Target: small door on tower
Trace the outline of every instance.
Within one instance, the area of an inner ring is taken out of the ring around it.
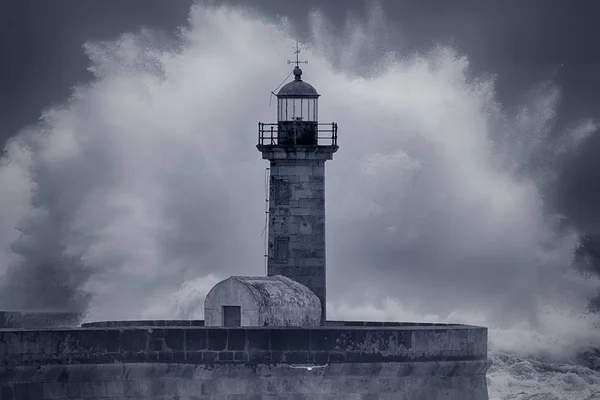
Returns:
[[[241,326],[241,306],[223,306],[223,326],[228,327],[237,327]]]

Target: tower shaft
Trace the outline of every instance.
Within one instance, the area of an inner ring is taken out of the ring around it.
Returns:
[[[270,185],[267,276],[283,275],[300,283],[312,290],[321,302],[323,325],[326,320],[326,256],[325,233],[325,161],[332,158],[331,149],[306,146],[305,148],[284,149],[280,148],[263,153],[263,158],[270,159]]]

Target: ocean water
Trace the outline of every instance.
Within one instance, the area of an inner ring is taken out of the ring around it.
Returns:
[[[518,106],[507,107],[496,99],[494,77],[473,75],[467,56],[441,45],[420,54],[408,54],[392,46],[383,12],[375,4],[365,21],[350,21],[342,31],[336,31],[322,14],[312,13],[310,38],[301,43],[305,79],[320,91],[320,121],[339,123],[339,151],[327,167],[327,238],[329,319],[345,319],[461,322],[489,326],[492,367],[488,375],[490,399],[600,399],[598,316],[585,313],[586,304],[600,286],[599,278],[578,273],[571,265],[580,233],[570,228],[566,219],[546,207],[543,190],[552,184],[561,158],[575,153],[596,129],[595,120],[573,121],[571,128],[555,133],[554,118],[560,99],[560,88],[550,81],[540,81]],[[201,318],[202,298],[215,282],[231,275],[264,275],[264,162],[255,148],[258,121],[273,122],[277,113],[269,95],[292,71],[285,61],[294,57],[296,30],[288,20],[271,21],[249,10],[199,5],[191,9],[189,21],[171,39],[150,30],[126,33],[110,42],[88,42],[84,47],[95,80],[74,88],[71,98],[44,110],[39,124],[25,128],[9,142],[0,162],[0,249],[0,272],[7,272],[0,302],[6,308],[90,307],[89,319]]]
[[[488,391],[490,400],[516,399],[521,400],[587,400],[600,399],[600,359],[596,348],[596,354],[585,363],[569,363],[551,362],[534,359],[525,359],[504,353],[490,353],[490,357],[494,363],[488,372]],[[589,367],[595,364],[595,370]]]

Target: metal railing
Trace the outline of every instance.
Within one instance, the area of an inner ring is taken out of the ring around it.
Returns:
[[[258,122],[258,145],[265,146],[289,146],[302,145],[325,146],[337,146],[337,123],[266,123]]]

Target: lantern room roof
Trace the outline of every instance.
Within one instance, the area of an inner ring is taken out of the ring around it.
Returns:
[[[282,87],[279,91],[277,95],[279,97],[318,97],[320,96],[316,90],[313,86],[301,80],[302,71],[297,65],[293,71],[295,78],[293,81],[288,83]]]

